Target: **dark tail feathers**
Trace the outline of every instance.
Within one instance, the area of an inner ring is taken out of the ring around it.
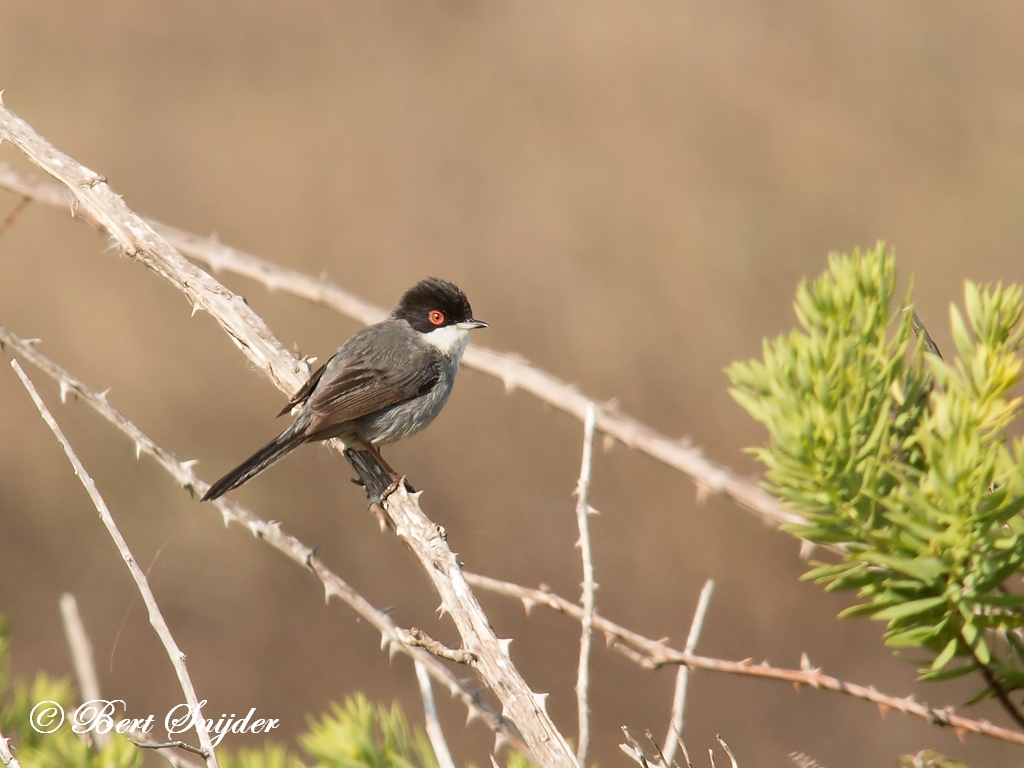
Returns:
[[[305,442],[306,438],[302,431],[293,429],[294,425],[287,429],[237,467],[228,473],[212,485],[201,500],[206,501],[216,499],[246,482],[273,464],[297,446]]]

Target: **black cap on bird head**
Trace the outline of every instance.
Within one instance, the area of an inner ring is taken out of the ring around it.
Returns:
[[[392,317],[407,321],[417,332],[428,333],[436,329],[455,325],[467,330],[475,328],[486,327],[486,324],[473,318],[470,304],[464,293],[453,283],[439,278],[431,277],[420,282],[405,292],[392,312]]]

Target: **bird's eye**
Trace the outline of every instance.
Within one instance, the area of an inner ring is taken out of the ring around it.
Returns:
[[[431,324],[435,326],[439,326],[443,324],[445,320],[445,316],[441,311],[437,310],[433,310],[428,313],[428,318]]]

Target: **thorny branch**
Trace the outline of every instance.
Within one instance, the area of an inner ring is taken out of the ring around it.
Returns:
[[[413,627],[403,634],[403,642],[410,646],[423,648],[435,656],[461,664],[471,665],[478,661],[477,655],[471,652],[460,649],[452,649],[432,638],[420,629]]]
[[[731,470],[706,458],[700,450],[685,440],[674,440],[607,404],[601,408],[596,421],[597,430],[686,474],[697,483],[699,495],[709,492],[720,493],[755,514],[770,525],[806,522],[801,516],[783,509],[778,501],[751,480],[741,477]],[[364,325],[376,322],[387,316],[385,310],[346,291],[325,277],[317,278],[289,269],[206,238],[149,219],[145,222],[165,240],[183,254],[207,265],[215,273],[222,271],[242,276],[260,283],[272,291],[279,290],[327,307]],[[590,400],[574,386],[534,366],[521,356],[498,352],[474,343],[466,351],[462,364],[501,380],[508,392],[520,389],[582,421]],[[21,174],[6,163],[0,163],[0,186],[17,194],[60,209],[68,209],[70,201],[66,190],[60,186]],[[106,226],[87,209],[72,203],[71,212],[98,227]]]
[[[16,361],[12,360],[11,365],[25,387],[42,417],[61,445],[77,476],[85,488],[101,519],[127,565],[148,610],[149,620],[165,648],[191,711],[197,715],[192,719],[208,768],[219,768],[212,744],[201,713],[201,706],[185,663],[185,654],[181,652],[173,638],[151,590],[146,575],[138,565],[91,477],[87,472],[31,382]]]
[[[387,613],[377,608],[317,558],[314,550],[282,530],[279,523],[265,521],[240,504],[223,497],[212,502],[227,525],[233,522],[247,529],[256,537],[284,554],[295,563],[312,571],[322,583],[327,601],[333,596],[342,600],[381,634],[381,649],[388,649],[391,654],[401,653],[422,664],[435,679],[468,708],[468,721],[479,718],[498,734],[498,741],[506,741],[521,749],[526,749],[518,733],[502,716],[491,709],[477,692],[470,691],[447,667],[425,650],[404,643],[405,631],[394,623]],[[151,456],[184,488],[200,496],[210,487],[193,472],[194,461],[181,461],[157,444],[108,402],[106,396],[93,390],[38,351],[33,344],[20,338],[0,324],[0,347],[6,345],[57,383],[62,401],[70,394],[81,399],[134,443],[137,457],[143,454]]]
[[[13,755],[8,741],[4,735],[0,732],[0,761],[8,768],[21,768],[20,762]]]
[[[581,467],[576,489],[576,514],[579,531],[578,546],[581,552],[583,575],[581,604],[583,609],[579,660],[576,690],[578,717],[578,742],[576,756],[581,766],[586,766],[586,757],[590,742],[589,704],[588,699],[589,673],[596,586],[594,574],[588,519],[595,510],[589,505],[589,491],[592,467],[596,409],[593,403],[588,403],[584,424],[584,434]]]
[[[207,310],[258,369],[266,373],[279,388],[291,397],[309,375],[309,366],[289,353],[245,301],[182,256],[139,217],[109,187],[105,179],[53,147],[28,124],[4,106],[0,104],[0,138],[11,142],[39,167],[69,188],[76,204],[105,229],[127,256],[143,263],[184,293],[195,310]],[[543,696],[534,694],[511,661],[508,641],[499,640],[462,574],[460,565],[436,527],[420,509],[419,496],[399,487],[383,505],[395,525],[395,533],[409,546],[439,593],[442,610],[450,614],[462,638],[464,648],[478,655],[477,671],[502,703],[504,714],[517,725],[535,761],[546,768],[577,768],[575,755],[547,713]],[[334,439],[331,446],[340,452],[342,445]]]
[[[935,725],[952,727],[958,734],[966,732],[980,734],[1024,746],[1024,733],[997,726],[986,720],[974,720],[955,714],[951,706],[938,709],[916,701],[912,695],[902,698],[881,693],[875,687],[846,682],[824,674],[803,656],[800,670],[771,667],[767,663],[753,664],[750,659],[731,661],[701,656],[671,648],[666,643],[648,638],[596,614],[593,626],[604,633],[608,644],[643,668],[654,669],[667,665],[681,664],[690,668],[781,681],[844,694],[877,704],[883,715],[890,709],[920,717]],[[466,580],[475,587],[521,601],[528,612],[536,605],[543,605],[578,620],[582,619],[582,610],[579,605],[547,590],[535,589],[477,574],[466,572]]]

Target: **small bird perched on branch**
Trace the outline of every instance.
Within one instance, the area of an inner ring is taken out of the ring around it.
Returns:
[[[400,478],[381,456],[377,446],[389,444],[419,432],[433,421],[449,397],[471,331],[488,325],[473,318],[469,302],[458,286],[438,278],[427,278],[405,292],[388,319],[362,329],[341,345],[332,357],[313,373],[278,416],[297,409],[293,423],[273,440],[211,486],[202,501],[215,499],[251,479],[303,443],[339,437],[348,448],[370,452],[392,480],[389,492],[397,488]]]

